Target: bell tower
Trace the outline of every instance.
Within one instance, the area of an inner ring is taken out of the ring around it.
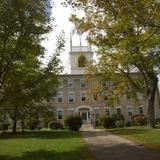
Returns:
[[[92,46],[83,46],[82,47],[81,42],[79,46],[73,46],[72,43],[72,38],[70,34],[70,53],[69,51],[70,56],[71,70],[71,74],[84,74],[85,72],[86,63],[92,60],[93,60],[93,53],[91,47]]]

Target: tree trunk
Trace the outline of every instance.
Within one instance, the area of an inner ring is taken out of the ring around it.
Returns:
[[[13,118],[13,128],[12,133],[16,133],[17,123],[17,115],[18,107],[14,107],[14,111],[13,115],[14,113]]]
[[[149,97],[148,100],[148,117],[149,127],[151,128],[155,128],[155,118],[154,107],[155,97],[157,89],[158,79],[159,78],[155,77],[153,82],[151,90],[148,96]]]

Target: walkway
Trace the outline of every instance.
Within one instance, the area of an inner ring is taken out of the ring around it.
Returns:
[[[83,125],[81,129],[81,132],[86,142],[93,154],[96,159],[97,160],[156,160],[160,159],[160,151],[147,148],[142,145],[136,144],[130,141],[125,139],[118,136],[113,135],[103,130],[99,129],[95,129],[90,125]]]

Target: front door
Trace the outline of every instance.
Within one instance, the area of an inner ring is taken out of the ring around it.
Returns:
[[[79,110],[79,114],[82,118],[82,122],[83,124],[90,123],[91,123],[91,117],[90,112],[87,108],[86,111],[84,108],[83,110]]]
[[[86,111],[82,111],[81,115],[82,119],[82,122],[83,124],[87,123],[87,112]]]

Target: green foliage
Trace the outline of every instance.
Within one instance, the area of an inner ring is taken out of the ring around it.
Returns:
[[[65,125],[68,126],[70,130],[78,131],[81,127],[82,123],[82,119],[81,116],[77,115],[70,115],[72,116],[68,116],[65,120]]]
[[[7,134],[0,134],[0,157],[3,157],[3,160],[13,159],[18,160],[50,160],[80,160],[80,158],[84,160],[89,160],[93,159],[91,154],[88,148],[83,142],[81,135],[77,132],[71,132],[67,130],[59,130],[53,131],[55,130],[46,131],[48,130],[45,130],[41,131],[35,131],[17,132],[17,134],[5,133]]]
[[[116,120],[115,124],[117,128],[118,127],[119,128],[124,127],[124,121],[122,120]]]
[[[63,69],[59,57],[64,48],[65,39],[63,31],[57,38],[56,48],[54,52],[49,59],[45,65],[41,62],[45,54],[45,50],[42,45],[42,41],[47,37],[46,35],[51,31],[53,27],[51,23],[53,18],[47,16],[46,12],[46,8],[50,4],[46,1],[36,1],[14,0],[12,1],[8,0],[4,1],[0,0],[0,12],[1,10],[0,19],[0,24],[1,28],[0,37],[0,91],[0,113],[5,111],[15,122],[18,120],[25,121],[29,114],[36,118],[35,113],[36,107],[40,108],[38,104],[50,100],[55,96],[58,85],[58,80],[57,76]],[[43,118],[45,121],[49,121],[46,117],[50,114],[48,104],[47,102],[41,106],[41,110],[43,114]],[[39,113],[38,117],[42,117],[42,114]]]
[[[134,115],[133,117],[132,115],[133,124],[139,126],[143,126],[147,124],[147,118],[145,116],[141,115]]]
[[[40,122],[38,119],[30,119],[28,122],[27,126],[28,126],[30,130],[34,130],[37,129]]]
[[[102,120],[102,124],[104,128],[114,128],[115,126],[116,119],[115,118],[111,116],[112,117],[106,116],[104,116]]]
[[[138,3],[129,0],[125,1],[104,1],[99,0],[95,1],[93,0],[89,1],[77,0],[66,0],[67,4],[72,6],[73,8],[82,9],[85,13],[83,17],[79,19],[76,15],[72,15],[70,19],[76,26],[79,31],[88,33],[88,41],[97,48],[98,61],[93,63],[88,70],[88,75],[95,78],[99,79],[103,82],[110,81],[114,83],[111,87],[107,87],[107,92],[112,95],[112,92],[114,92],[114,97],[118,97],[118,95],[128,95],[136,99],[136,93],[138,92],[148,99],[148,106],[150,113],[148,113],[149,121],[151,127],[154,127],[154,103],[158,80],[157,76],[159,72],[160,64],[160,42],[160,31],[159,33],[160,25],[160,8],[159,1],[151,0],[146,1],[146,0],[139,1]],[[101,91],[104,91],[106,88],[101,87]]]
[[[78,58],[78,67],[86,67],[87,61],[87,57],[86,59],[85,55],[81,54]]]
[[[50,129],[63,129],[64,128],[62,123],[58,121],[54,121],[49,124]]]

